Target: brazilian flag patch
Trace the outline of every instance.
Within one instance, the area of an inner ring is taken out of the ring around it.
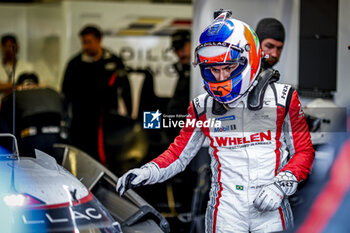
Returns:
[[[236,190],[240,190],[243,191],[244,187],[241,185],[236,185]]]

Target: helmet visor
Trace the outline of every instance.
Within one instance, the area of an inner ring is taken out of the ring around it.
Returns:
[[[227,63],[236,61],[240,59],[241,58],[241,54],[243,51],[243,49],[235,45],[223,42],[210,42],[199,45],[196,49],[195,52],[195,58],[194,65],[208,64],[219,63]]]
[[[220,43],[224,45],[213,45],[201,46],[197,47],[196,52],[196,61],[200,66],[203,79],[209,82],[220,82],[232,79],[241,73],[246,64],[246,58],[241,56],[241,48],[225,43]]]

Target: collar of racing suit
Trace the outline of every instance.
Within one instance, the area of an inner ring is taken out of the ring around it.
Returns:
[[[229,108],[230,109],[235,108],[241,103],[245,104],[243,105],[246,106],[247,101],[248,97],[247,99],[249,91],[248,91],[244,94],[241,97],[235,101],[231,103],[229,103],[223,106],[225,106]]]
[[[243,103],[243,106],[247,106],[248,97],[248,93],[250,92],[247,92],[233,102],[228,104],[224,104],[219,102],[214,99],[213,102],[213,108],[212,110],[213,114],[218,115],[223,115],[228,111],[237,107],[242,103]]]

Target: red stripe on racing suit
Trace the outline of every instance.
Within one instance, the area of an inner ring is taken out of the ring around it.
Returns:
[[[276,133],[276,147],[275,151],[276,155],[276,159],[275,176],[278,174],[278,170],[280,165],[280,163],[281,157],[280,159],[281,154],[279,148],[281,147],[281,143],[280,138],[282,130],[282,126],[285,118],[285,108],[281,107],[282,106],[277,106],[277,119],[276,124],[277,128]],[[286,230],[286,226],[283,213],[281,206],[278,210],[280,215],[283,228],[283,230]]]
[[[221,165],[220,160],[218,154],[218,148],[215,146],[214,141],[214,140],[210,135],[209,129],[205,127],[202,127],[202,130],[205,135],[210,139],[210,145],[214,150],[213,149],[213,154],[218,163],[217,168],[216,168],[218,172],[217,177],[217,181],[219,184],[219,189],[217,193],[216,199],[216,203],[214,208],[213,221],[213,227],[212,232],[214,233],[216,232],[216,228],[217,218],[218,208],[220,204],[221,193],[223,189],[221,179]],[[199,119],[204,122],[206,119],[207,121],[206,114],[202,114],[204,115],[199,116]]]
[[[191,122],[191,124],[187,124],[180,130],[180,135],[176,137],[174,141],[165,152],[150,162],[156,163],[159,168],[161,176],[157,182],[161,182],[171,177],[184,170],[187,165],[198,152],[206,136],[202,133],[201,129],[196,127],[197,120],[194,109],[192,101],[188,110],[189,115],[186,119],[186,122]],[[192,124],[194,121],[194,125]]]
[[[291,101],[287,117],[289,117],[291,126],[292,138],[292,148],[294,148],[294,154],[290,160],[280,171],[291,171],[296,177],[299,182],[306,179],[311,170],[312,165],[314,160],[314,150],[310,139],[310,135],[303,111],[302,111],[300,102],[296,91],[294,90]]]

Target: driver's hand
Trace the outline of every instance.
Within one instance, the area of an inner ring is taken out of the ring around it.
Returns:
[[[293,173],[289,171],[284,171],[279,173],[276,177],[273,178],[273,183],[271,183],[262,187],[254,201],[253,206],[258,210],[262,212],[269,211],[273,211],[279,208],[284,197],[289,196],[295,193],[297,189],[298,183],[297,179]]]
[[[116,187],[116,191],[121,195],[123,195],[128,189],[141,186],[145,184],[150,177],[150,170],[146,168],[148,167],[142,167],[144,168],[139,168],[133,169],[124,174],[123,176],[118,179]]]
[[[284,194],[280,186],[276,183],[271,183],[261,188],[261,189],[253,202],[253,205],[257,210],[261,212],[272,211],[277,210],[281,205],[281,203],[284,197]]]

